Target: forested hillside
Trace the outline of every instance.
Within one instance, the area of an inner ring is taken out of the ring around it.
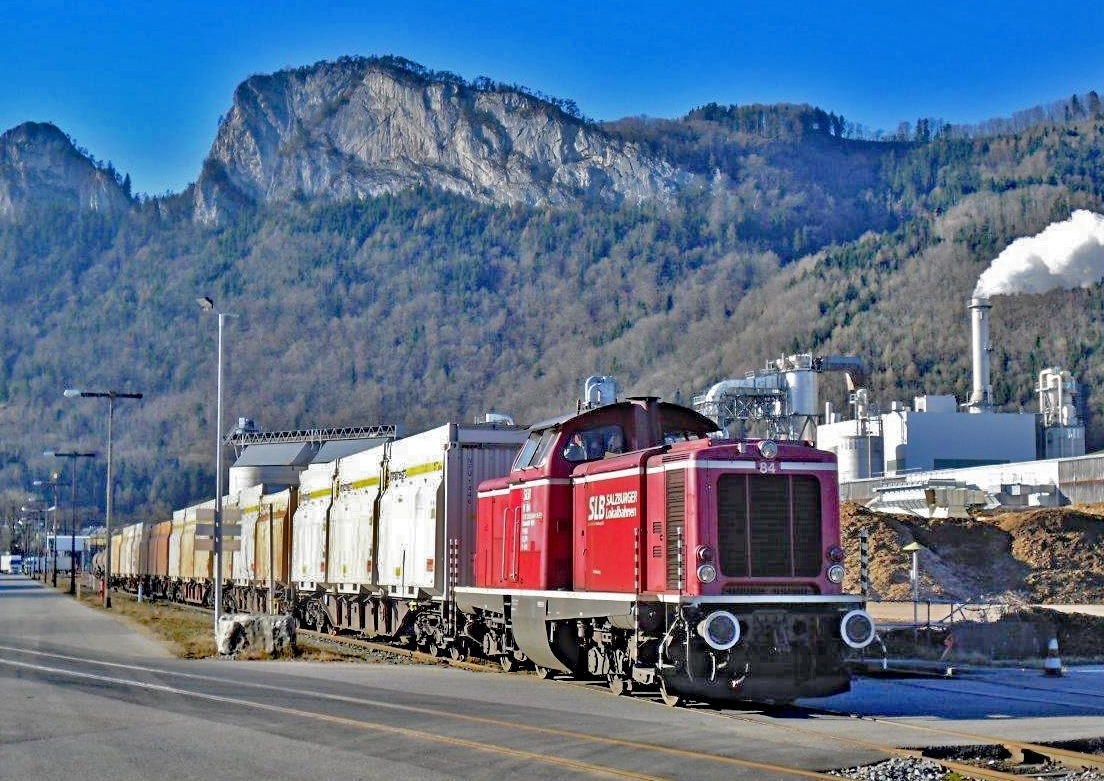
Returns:
[[[683,172],[685,184],[670,201],[615,202],[585,197],[553,205],[496,205],[426,187],[346,200],[316,196],[242,205],[231,220],[211,225],[195,219],[193,190],[167,198],[137,199],[120,215],[44,202],[0,222],[0,292],[6,316],[0,324],[0,444],[5,455],[0,489],[24,491],[58,465],[40,455],[44,449],[105,449],[106,403],[62,398],[65,387],[142,391],[146,399],[119,403],[116,416],[117,512],[125,518],[160,514],[213,493],[216,321],[194,303],[203,294],[237,317],[226,321],[225,419],[249,416],[267,430],[396,422],[408,431],[499,410],[527,423],[573,407],[583,378],[594,373],[615,375],[627,393],[690,396],[717,380],[758,368],[768,359],[794,351],[858,354],[870,363],[874,396],[886,402],[922,393],[967,394],[969,385],[967,299],[981,270],[1009,243],[1083,208],[1104,211],[1104,126],[1097,103],[1085,96],[1019,121],[966,130],[925,122],[889,139],[861,138],[843,118],[813,107],[704,107],[678,120],[631,119],[589,127]],[[1004,409],[1034,408],[1032,387],[1040,367],[1062,365],[1086,385],[1090,449],[1104,446],[1104,374],[1096,353],[1102,341],[1102,287],[993,298],[994,394]],[[89,516],[103,516],[103,460],[81,467],[81,502]],[[825,383],[836,404],[845,405],[842,389]]]

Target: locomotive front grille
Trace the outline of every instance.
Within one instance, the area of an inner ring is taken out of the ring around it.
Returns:
[[[819,574],[821,557],[821,511],[819,481],[813,476],[728,474],[719,477],[717,490],[719,563],[722,574],[731,577],[815,577]]]

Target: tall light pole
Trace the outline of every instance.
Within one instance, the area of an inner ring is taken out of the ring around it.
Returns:
[[[216,453],[215,457],[216,477],[215,502],[213,528],[213,543],[215,559],[213,576],[214,586],[214,629],[217,643],[218,628],[222,607],[222,508],[223,489],[222,478],[222,397],[223,373],[223,335],[225,318],[237,316],[217,310],[212,299],[208,297],[200,297],[195,300],[205,312],[214,312],[218,317],[216,411]]]
[[[56,588],[57,584],[57,514],[59,501],[57,487],[59,483],[60,473],[56,472],[51,472],[49,481],[39,480],[34,480],[32,485],[44,487],[48,486],[52,488],[54,501],[52,508],[47,508],[53,510],[53,522],[52,526],[53,536],[52,577],[52,586]],[[44,584],[45,582],[45,562],[44,564]]]
[[[917,542],[914,541],[902,547],[903,551],[911,555],[910,581],[912,589],[914,631],[916,631],[918,624],[919,580],[919,572],[918,553],[924,547]]]
[[[111,544],[113,500],[113,421],[115,401],[117,398],[132,399],[143,399],[143,393],[115,391],[90,391],[78,389],[66,389],[63,394],[66,398],[108,398],[108,420],[107,461],[105,529],[105,563],[103,601],[103,608],[111,609],[110,590],[110,583],[112,567]]]
[[[76,594],[75,579],[75,572],[76,566],[75,553],[76,519],[76,458],[91,458],[96,456],[96,452],[66,452],[44,451],[46,457],[69,458],[71,466],[71,563],[70,569],[71,571],[70,584],[68,593],[72,595]]]

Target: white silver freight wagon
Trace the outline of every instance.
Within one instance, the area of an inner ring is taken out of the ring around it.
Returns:
[[[521,428],[496,424],[447,424],[437,428],[338,460],[332,466],[314,465],[301,475],[299,508],[294,522],[293,569],[299,590],[299,610],[308,625],[320,629],[350,629],[370,635],[411,635],[426,645],[449,629],[447,617],[442,621],[453,587],[472,584],[472,560],[475,548],[477,487],[482,481],[506,475],[527,433]],[[321,565],[313,565],[320,553],[327,554]]]
[[[325,462],[311,465],[300,474],[299,501],[293,520],[292,555],[292,580],[298,590],[304,591],[314,590],[326,583],[327,534],[330,511],[333,502],[336,462]]]

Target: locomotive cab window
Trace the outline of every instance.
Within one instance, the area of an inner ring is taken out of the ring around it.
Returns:
[[[579,463],[599,459],[609,455],[614,455],[625,452],[625,437],[621,426],[614,424],[586,430],[577,431],[571,434],[563,447],[562,454],[565,459],[572,463]]]
[[[684,430],[685,429],[664,428],[664,443],[668,445],[680,442],[706,438],[707,435],[702,434],[696,431]]]

